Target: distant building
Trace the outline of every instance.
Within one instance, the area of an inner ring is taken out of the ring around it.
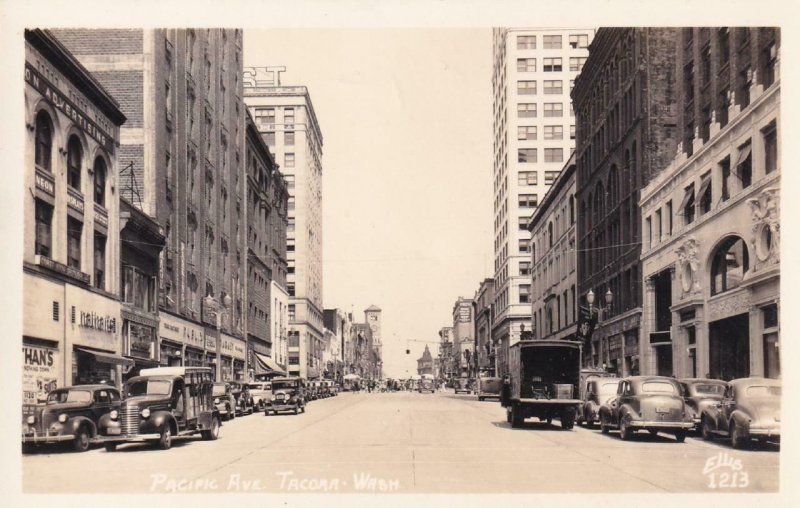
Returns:
[[[460,297],[455,303],[453,309],[453,346],[452,351],[454,363],[454,369],[453,373],[457,377],[474,375],[475,335],[474,304],[474,300],[466,298]]]
[[[475,329],[476,331],[474,349],[477,355],[477,367],[480,372],[490,376],[494,375],[496,368],[495,362],[496,356],[496,345],[493,339],[492,332],[492,325],[494,317],[494,302],[495,298],[494,289],[495,288],[494,279],[486,278],[481,283],[474,297],[475,305]]]
[[[453,355],[453,327],[442,327],[438,333],[440,338],[438,358],[440,367],[439,372],[439,378],[444,379],[449,379],[454,376],[455,368],[455,359]]]
[[[428,345],[426,345],[422,355],[417,361],[417,374],[421,376],[422,375],[433,375],[434,371],[434,364],[432,356],[429,349]]]

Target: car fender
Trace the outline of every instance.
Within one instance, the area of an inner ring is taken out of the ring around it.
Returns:
[[[720,430],[719,420],[718,416],[720,416],[718,412],[712,409],[706,409],[702,411],[701,418],[703,420],[710,422],[712,430]]]
[[[146,420],[142,419],[142,427],[148,428],[154,432],[161,428],[166,423],[171,425],[177,432],[178,426],[171,412],[162,410],[152,412],[150,416]]]
[[[90,437],[96,436],[97,432],[96,426],[92,420],[86,417],[82,416],[78,416],[76,417],[70,418],[65,426],[65,430],[67,434],[77,435],[78,431],[83,425],[88,425],[90,433]]]
[[[632,406],[628,404],[623,404],[625,405],[620,406],[617,412],[618,417],[617,422],[622,421],[620,420],[626,416],[628,416],[633,420],[640,420],[641,418],[639,414]]]
[[[744,430],[748,430],[750,423],[751,419],[749,415],[743,411],[737,410],[732,413],[729,421],[729,425],[733,422],[739,427]]]

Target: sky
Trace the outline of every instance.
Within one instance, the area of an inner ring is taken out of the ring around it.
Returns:
[[[246,30],[244,34],[244,66],[286,65],[287,71],[281,75],[281,85],[307,85],[323,136],[323,307],[353,311],[357,321],[363,322],[363,310],[373,303],[382,309],[384,373],[389,377],[416,374],[416,361],[427,344],[436,355],[439,328],[452,325],[452,308],[458,296],[473,296],[481,280],[492,275],[492,41],[490,28],[411,29],[288,29]]]

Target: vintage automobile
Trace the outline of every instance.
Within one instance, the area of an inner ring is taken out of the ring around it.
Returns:
[[[107,417],[120,401],[120,395],[117,389],[105,384],[96,385],[79,385],[53,390],[47,396],[45,404],[36,407],[33,415],[27,415],[23,423],[22,438],[23,452],[27,453],[38,445],[70,442],[75,451],[82,452],[86,451],[97,434],[97,422]]]
[[[418,384],[418,392],[421,393],[425,392],[428,393],[435,393],[435,387],[434,383],[433,376],[427,375],[423,375]]]
[[[781,380],[752,377],[733,380],[729,382],[721,401],[705,408],[701,416],[701,431],[704,439],[711,440],[717,436],[729,436],[733,448],[741,448],[753,439],[757,439],[761,444],[780,441],[781,427],[780,402],[782,387]]]
[[[118,444],[153,441],[163,450],[171,448],[173,438],[187,437],[198,434],[205,440],[217,440],[222,419],[214,404],[212,395],[214,375],[211,369],[206,367],[161,367],[141,370],[140,375],[132,378],[125,383],[122,393],[123,398],[117,410],[112,410],[109,415],[98,423],[98,440],[104,444],[107,451],[115,451]]]
[[[259,381],[250,383],[247,385],[255,407],[259,411],[263,410],[272,396],[272,385],[270,381]]]
[[[252,414],[254,411],[254,404],[252,396],[250,393],[249,387],[246,383],[236,382],[230,382],[231,388],[231,392],[235,400],[235,412],[236,416],[241,416],[247,414]]]
[[[265,410],[265,416],[275,415],[279,412],[294,412],[294,415],[305,411],[306,402],[305,397],[306,390],[304,379],[297,377],[283,377],[273,379],[272,384],[273,394],[270,400],[266,403]]]
[[[457,378],[454,383],[454,394],[463,393],[472,394],[472,383],[471,379],[467,378]]]
[[[599,409],[602,434],[607,434],[613,428],[618,428],[621,439],[629,441],[638,430],[647,430],[654,436],[659,432],[673,433],[678,442],[685,441],[686,434],[693,426],[692,420],[687,413],[681,386],[676,379],[662,376],[634,376],[621,379],[615,396]]]
[[[226,382],[218,382],[213,384],[212,395],[214,398],[214,403],[221,417],[225,420],[229,420],[235,418],[236,414],[236,400],[232,392],[232,388],[230,384]]]
[[[588,428],[593,428],[595,424],[600,422],[599,411],[603,404],[607,403],[609,399],[616,396],[619,383],[619,379],[614,377],[604,377],[590,376],[586,382],[583,392],[582,403],[582,407],[578,415],[578,423],[585,423]]]
[[[499,400],[503,383],[502,379],[498,377],[482,377],[478,379],[478,385],[477,389],[478,399],[480,401],[486,400],[488,398],[495,398]]]
[[[699,378],[686,378],[679,381],[683,389],[687,412],[692,419],[694,424],[693,431],[701,431],[701,415],[706,408],[713,405],[722,400],[727,384],[725,381]]]

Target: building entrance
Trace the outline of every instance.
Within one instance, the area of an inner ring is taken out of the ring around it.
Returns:
[[[710,377],[727,380],[748,377],[750,373],[749,336],[749,314],[742,314],[710,323],[709,328],[709,369]]]

